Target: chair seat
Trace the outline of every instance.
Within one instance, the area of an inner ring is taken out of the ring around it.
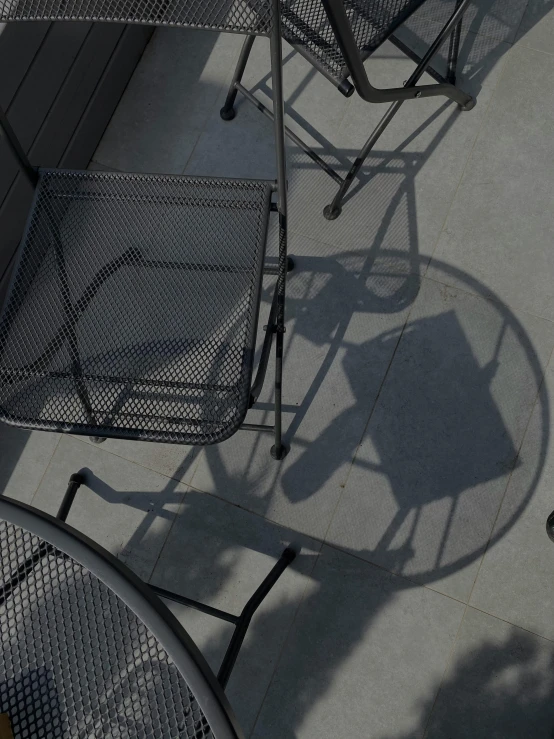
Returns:
[[[211,444],[230,437],[242,423],[248,407],[272,182],[40,169],[38,186],[0,321],[0,418],[14,425],[95,435],[196,444]]]
[[[339,83],[349,74],[339,45],[327,17],[321,0],[283,0],[282,7],[283,35],[289,43],[300,46]],[[344,0],[344,5],[350,21],[357,46],[363,58],[367,58],[426,0]]]

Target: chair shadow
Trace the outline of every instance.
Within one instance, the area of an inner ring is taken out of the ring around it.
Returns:
[[[491,526],[473,528],[463,523],[468,507],[481,506],[485,524],[500,506],[498,494],[489,499],[482,489],[497,482],[502,493],[518,459],[518,446],[511,434],[491,386],[501,371],[501,349],[510,336],[516,337],[537,392],[542,380],[542,368],[528,335],[507,307],[493,300],[491,309],[498,313],[496,343],[486,342],[492,351],[484,364],[456,313],[449,309],[411,321],[402,333],[411,351],[396,356],[400,365],[409,364],[381,412],[368,437],[377,452],[378,464],[359,456],[352,467],[387,479],[394,498],[395,513],[387,521],[376,508],[378,538],[372,550],[341,546],[358,563],[359,571],[348,573],[349,565],[328,565],[329,546],[319,560],[305,545],[295,566],[312,584],[304,599],[286,598],[257,614],[228,690],[231,702],[240,708],[244,696],[254,692],[240,666],[257,664],[268,648],[268,636],[281,645],[292,620],[296,619],[265,710],[260,719],[260,736],[274,736],[268,714],[274,709],[279,717],[278,737],[295,738],[306,714],[320,703],[336,680],[341,665],[356,657],[357,649],[368,649],[366,636],[386,608],[403,592],[451,576],[480,557],[485,547],[499,541],[518,519],[530,501],[544,465],[549,433],[548,399],[543,391],[540,446],[530,465],[529,485],[512,507],[512,514],[489,540]],[[160,517],[188,522],[185,532],[203,531],[204,521],[210,521],[210,530],[203,535],[210,544],[196,552],[184,538],[172,570],[178,573],[178,589],[185,595],[213,603],[227,583],[236,582],[240,551],[249,550],[274,558],[287,542],[305,539],[301,532],[264,523],[273,533],[253,541],[246,530],[234,528],[230,520],[216,525],[210,508],[212,496],[191,490],[184,496],[177,488],[190,463],[188,459],[157,495],[154,509],[151,491],[118,492],[90,470],[83,470],[89,488],[107,502],[131,505],[145,513],[142,520],[120,556],[133,567],[132,554],[150,541],[153,524]],[[315,442],[304,445],[301,457],[282,474],[299,501],[308,494],[316,495],[334,461],[326,452],[338,432],[348,424],[347,413],[335,420],[335,428],[324,428]],[[364,351],[368,361],[387,344],[398,342],[398,332],[386,331],[364,344],[345,347],[344,361],[355,400],[357,383],[363,383],[355,353]],[[227,635],[217,634],[209,640],[205,655],[215,669],[226,647]],[[316,454],[311,490],[298,490],[299,464]],[[435,530],[425,525],[427,509],[444,505],[444,524]],[[272,702],[275,693],[290,706],[284,716]],[[388,571],[407,575],[401,579],[370,567],[368,560]],[[411,433],[409,421],[418,417],[419,438]],[[243,504],[248,510],[251,491],[245,482]],[[461,273],[444,266],[446,274],[459,282]],[[477,293],[478,282],[466,276],[467,286]],[[184,500],[186,504],[176,517],[171,508]],[[395,663],[385,668],[391,675],[402,666]],[[186,608],[178,612],[187,625]],[[163,575],[168,564],[165,558],[159,574]],[[324,294],[321,305],[332,303]],[[407,456],[420,464],[406,464]],[[337,577],[342,566],[348,574]],[[420,448],[413,454],[414,439]]]
[[[411,359],[415,372],[403,388],[400,379],[395,386],[400,392],[379,416],[380,423],[368,432],[379,463],[356,458],[352,467],[363,467],[387,478],[399,513],[383,526],[380,538],[371,552],[340,547],[358,557],[375,561],[389,571],[398,572],[417,555],[413,540],[421,513],[413,503],[413,490],[423,476],[430,481],[421,507],[447,500],[446,523],[436,534],[434,557],[421,563],[420,571],[409,575],[417,582],[430,583],[459,571],[483,554],[491,529],[461,546],[453,530],[459,504],[466,492],[497,480],[504,490],[507,479],[518,463],[518,445],[507,428],[491,387],[498,375],[499,355],[508,334],[514,334],[523,347],[537,394],[542,382],[541,364],[525,330],[505,305],[492,295],[501,320],[491,356],[484,364],[477,358],[456,314],[448,310],[433,317],[413,320],[405,331],[386,331],[364,344],[349,343],[344,336],[355,309],[375,315],[399,312],[415,302],[426,260],[417,246],[414,180],[393,192],[386,189],[382,198],[389,198],[390,208],[382,222],[385,233],[403,196],[409,201],[409,250],[394,246],[382,250],[383,231],[364,252],[344,252],[340,258],[306,257],[298,259],[298,273],[291,275],[289,305],[296,320],[295,331],[326,351],[300,407],[286,407],[293,417],[286,436],[304,449],[300,457],[266,483],[266,506],[270,508],[273,486],[280,478],[292,503],[314,496],[343,460],[334,453],[335,443],[364,397],[364,382],[358,371],[389,345],[395,355],[402,335],[416,353]],[[259,736],[298,737],[303,717],[323,701],[341,663],[345,661],[398,590],[413,587],[413,581],[394,581],[387,592],[357,610],[325,596],[326,582],[317,578],[317,566],[311,576],[321,590],[301,603],[304,616],[289,637],[286,656],[274,679],[275,693],[287,710],[283,712],[268,698],[276,719],[258,722]],[[320,432],[315,440],[303,440],[298,430],[339,352],[345,352],[343,361],[354,404]],[[488,546],[501,539],[522,513],[533,494],[544,463],[550,424],[546,397],[541,398],[541,441],[529,486],[518,501],[508,521],[496,531]],[[515,632],[503,642],[499,670],[521,669],[523,674],[537,652],[533,641]],[[523,727],[525,699],[514,705],[510,697],[517,691],[497,692],[488,675],[482,675],[483,690],[489,689],[500,726],[515,719],[515,726]],[[417,437],[403,431],[416,397],[422,431],[419,443],[426,463],[407,468],[402,464]],[[402,161],[402,146],[398,151],[374,153],[378,166],[368,166],[350,197],[354,200],[368,180],[389,173],[388,163]],[[382,269],[383,278],[395,286],[388,295],[363,289],[365,277],[372,275],[380,257],[403,267],[398,271]],[[263,650],[263,635],[286,617],[288,602],[253,624],[253,648]],[[451,687],[464,684],[468,674],[494,654],[494,647],[482,647],[460,663]],[[466,283],[470,291],[490,300],[491,292],[471,277],[435,260],[435,264],[452,284]],[[548,714],[553,687],[542,674],[546,687],[535,690],[524,678],[518,686],[529,688],[528,696],[536,695],[537,728]],[[297,297],[293,284],[301,274],[325,276],[315,297]],[[472,85],[480,86],[486,73],[487,55],[480,48],[469,73]],[[218,448],[207,451],[213,477],[224,482],[227,468]],[[421,171],[427,158],[453,125],[454,113],[418,161],[416,172]],[[260,512],[260,496],[244,481],[243,504]],[[422,708],[422,725],[409,737],[421,736],[436,698],[436,692]],[[462,49],[467,58],[480,40],[466,36]],[[301,324],[299,317],[305,308],[320,321]],[[308,125],[307,131],[328,151],[329,143]],[[363,266],[354,272],[343,267],[349,256]],[[332,152],[342,165],[356,152]],[[437,728],[436,737],[446,736],[452,725],[444,720],[446,729]],[[468,717],[459,710],[458,727]],[[524,644],[514,657],[512,644]],[[314,644],[309,634],[325,635]],[[246,471],[253,453],[245,462]],[[306,123],[296,115],[296,123]],[[468,736],[467,728],[458,735]],[[338,302],[341,310],[332,312]]]

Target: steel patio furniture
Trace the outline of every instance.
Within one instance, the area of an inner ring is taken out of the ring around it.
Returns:
[[[460,40],[462,17],[471,0],[456,0],[454,11],[423,57],[419,56],[395,35],[396,31],[426,0],[281,0],[282,26],[283,37],[347,98],[356,91],[365,102],[372,103],[392,103],[355,159],[345,177],[340,175],[294,132],[286,128],[286,135],[338,184],[339,188],[332,202],[323,209],[324,217],[332,221],[341,214],[343,201],[357,174],[381,135],[405,101],[434,96],[444,96],[456,102],[461,110],[470,111],[475,105],[475,100],[456,86],[456,65]],[[388,39],[418,65],[401,88],[377,89],[371,84],[364,62]],[[228,121],[235,117],[234,104],[238,91],[270,119],[274,114],[250,91],[243,86],[241,82],[255,38],[251,33],[246,39],[224,104],[220,112],[222,119]],[[448,37],[450,41],[448,56],[448,70],[446,78],[430,66],[432,60]],[[416,85],[425,71],[437,81],[431,85]]]
[[[240,739],[244,736],[223,691],[231,673],[252,615],[296,554],[287,548],[238,617],[144,582],[115,557],[64,522],[83,478],[73,474],[56,518],[7,497],[0,496],[0,713],[9,716],[15,739],[83,737],[118,739]],[[197,609],[236,625],[217,679],[194,643],[159,596]]]
[[[276,181],[46,169],[32,167],[5,114],[0,111],[0,130],[14,157],[13,178],[18,168],[36,190],[0,319],[0,420],[21,427],[89,435],[98,441],[109,437],[200,445],[222,442],[240,428],[273,433],[272,457],[284,457],[281,417],[282,371],[286,273],[293,263],[287,256],[287,200],[282,85],[280,10],[278,0],[195,0],[130,2],[115,0],[0,0],[0,22],[43,20],[136,23],[270,36],[275,113]],[[266,375],[274,338],[275,342],[274,425],[244,423],[247,410],[256,403]],[[262,278],[264,274],[278,275],[257,372],[252,380]],[[273,210],[279,218],[278,262],[265,262],[268,221]]]

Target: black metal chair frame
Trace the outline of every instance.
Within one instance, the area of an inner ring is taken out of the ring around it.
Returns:
[[[348,12],[349,0],[311,0],[315,4],[322,4],[343,56],[345,64],[343,75],[337,79],[303,46],[291,42],[292,46],[347,97],[357,91],[361,98],[368,103],[392,103],[357,156],[350,169],[344,177],[337,172],[294,132],[285,126],[285,134],[338,184],[339,188],[332,202],[324,208],[323,214],[327,220],[335,220],[341,214],[343,202],[354,180],[375,144],[405,101],[427,97],[444,96],[456,102],[461,110],[469,112],[475,105],[475,98],[456,87],[456,68],[463,16],[471,0],[457,0],[454,11],[423,57],[419,56],[404,43],[394,35],[396,25],[381,37],[380,44],[388,39],[418,65],[401,88],[380,89],[372,86],[363,62],[379,47],[373,48],[368,54],[362,54],[356,42]],[[245,41],[225,102],[220,112],[222,119],[228,121],[235,117],[234,105],[238,91],[267,117],[273,120],[273,113],[250,91],[243,86],[241,82],[255,38],[252,34]],[[431,62],[448,36],[451,40],[448,53],[448,70],[446,78],[431,67]],[[426,71],[438,82],[432,85],[418,85],[419,80]],[[282,0],[282,14],[294,12],[289,8],[291,0]],[[374,0],[363,0],[370,6]]]
[[[77,491],[87,480],[80,474],[73,474],[55,518],[32,507],[0,495],[0,519],[16,525],[43,539],[44,543],[36,550],[15,570],[9,582],[0,583],[0,607],[15,593],[20,585],[43,558],[57,548],[72,557],[112,589],[149,628],[159,640],[175,663],[191,689],[216,737],[240,738],[242,734],[224,693],[253,615],[286,569],[296,557],[296,551],[290,547],[286,548],[269,573],[251,597],[238,616],[145,582],[131,572],[126,566],[100,546],[65,523],[74,501]],[[173,601],[232,624],[235,628],[217,675],[217,680],[194,643],[161,599]]]
[[[270,432],[275,439],[270,453],[274,459],[281,460],[287,451],[282,439],[282,409],[283,345],[285,329],[285,298],[286,274],[294,265],[287,253],[287,196],[282,73],[282,50],[279,0],[257,0],[252,3],[239,2],[236,14],[227,3],[211,0],[211,8],[192,3],[159,6],[146,4],[139,9],[124,5],[124,16],[117,0],[93,0],[86,8],[80,3],[30,3],[25,0],[0,0],[0,21],[37,20],[84,20],[140,23],[198,28],[270,36],[271,62],[274,96],[277,175],[275,183],[268,183],[269,193],[266,200],[267,216],[265,224],[267,242],[267,224],[270,211],[277,212],[279,221],[279,241],[277,262],[264,261],[262,273],[277,276],[276,284],[257,371],[250,385],[249,398],[240,399],[241,417],[232,427],[228,425],[224,433],[200,436],[161,432],[148,433],[138,425],[134,428],[97,423],[86,387],[87,376],[83,369],[75,333],[76,325],[91,299],[108,276],[112,276],[121,266],[121,262],[113,268],[109,265],[95,275],[76,306],[68,299],[69,289],[62,287],[66,317],[64,328],[71,335],[69,339],[72,367],[65,373],[73,377],[77,395],[87,415],[87,423],[75,423],[68,419],[52,421],[6,412],[0,403],[0,419],[17,426],[88,435],[99,442],[109,437],[194,444],[216,443],[227,438],[240,427],[245,430]],[[275,347],[274,424],[245,423],[246,410],[255,406],[264,383],[274,339]],[[43,170],[32,166],[4,112],[0,109],[0,138],[4,139],[28,181],[38,190],[42,179],[59,170]],[[12,288],[18,279],[18,270],[26,268],[20,253],[24,247],[25,234],[0,321],[0,329],[11,330],[9,325],[14,316],[5,317]],[[256,9],[256,5],[266,13],[257,24],[246,30],[241,19],[245,7]],[[26,371],[32,377],[32,370],[17,365],[14,370],[0,366],[0,377],[5,387]],[[182,264],[172,263],[172,269],[213,270],[214,265],[187,264],[185,259]],[[249,344],[245,350],[252,373],[256,320]],[[64,258],[61,239],[57,239],[58,262],[63,266]],[[247,187],[250,181],[213,180],[216,184],[237,183]],[[100,178],[111,174],[83,172],[81,177]],[[205,22],[195,23],[186,14],[202,14]],[[159,263],[149,263],[143,259],[143,266],[154,269],[159,268]],[[254,307],[257,317],[260,305],[260,287]],[[173,181],[191,181],[195,178],[181,176]],[[143,258],[133,252],[128,261]],[[33,213],[31,208],[26,234],[29,230]],[[0,360],[3,352],[2,338],[0,334]],[[276,195],[276,202],[272,202],[271,191]],[[219,13],[217,19],[209,10]],[[202,183],[209,183],[209,178],[203,178]],[[175,419],[166,419],[170,425]],[[66,276],[61,274],[62,285]],[[169,386],[168,393],[175,390]],[[117,179],[120,173],[112,175]],[[17,304],[17,297],[11,300]]]

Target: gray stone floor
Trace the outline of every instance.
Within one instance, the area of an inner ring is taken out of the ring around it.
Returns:
[[[70,522],[117,554],[145,578],[223,608],[238,610],[289,541],[302,546],[301,555],[270,595],[254,621],[227,691],[247,735],[259,739],[352,737],[358,739],[548,739],[554,732],[554,547],[545,536],[544,521],[554,504],[554,443],[550,437],[554,367],[554,87],[554,0],[476,0],[466,20],[461,52],[463,86],[477,96],[478,106],[467,114],[436,98],[407,103],[377,146],[339,220],[329,224],[320,213],[334,192],[333,182],[292,145],[289,150],[291,252],[298,260],[289,282],[284,396],[290,453],[281,465],[269,459],[270,437],[243,432],[219,446],[203,449],[109,441],[99,446],[77,438],[1,429],[0,484],[7,493],[54,512],[71,471],[88,468],[90,485],[80,491]],[[233,123],[223,123],[217,115],[242,41],[238,37],[172,30],[157,30],[90,165],[102,169],[257,177],[275,175],[272,130],[269,122],[243,100]],[[343,171],[383,110],[343,96],[287,47],[284,67],[290,125]],[[175,610],[212,665],[217,666],[229,635],[228,626],[183,608]],[[386,44],[367,65],[379,86],[401,83],[414,66]],[[430,38],[454,0],[430,0],[404,30],[412,42]],[[269,91],[268,44],[259,39],[244,81],[263,98]],[[266,417],[272,393],[268,390],[254,419]],[[263,293],[266,312],[271,286]]]

